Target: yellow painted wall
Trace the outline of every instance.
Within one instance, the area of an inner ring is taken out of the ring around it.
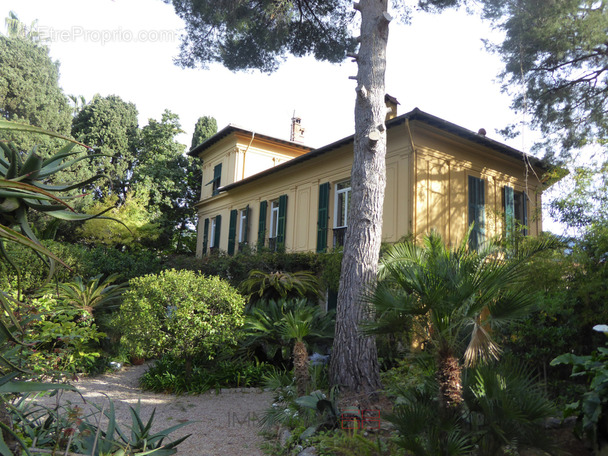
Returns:
[[[203,152],[199,157],[203,162],[203,171],[201,195],[202,200],[212,197],[212,185],[207,185],[214,177],[214,167],[221,163],[222,167],[221,185],[224,186],[236,182],[287,161],[306,152],[307,148],[291,147],[283,142],[274,142],[263,137],[240,132],[236,132],[224,138]]]
[[[468,228],[468,175],[485,180],[485,212],[486,232],[488,237],[500,234],[504,228],[504,216],[503,187],[509,186],[528,195],[528,226],[530,235],[537,235],[542,231],[540,182],[532,170],[526,171],[523,162],[500,155],[495,152],[473,143],[463,141],[455,137],[420,123],[412,123],[411,127],[415,150],[415,206],[414,235],[420,237],[434,229],[440,232],[443,237],[453,245],[459,243],[463,238]]]
[[[539,181],[532,174],[526,179],[522,163],[422,123],[412,122],[408,129],[408,124],[393,127],[388,132],[386,164],[387,182],[383,212],[383,242],[395,242],[410,233],[420,236],[435,228],[451,243],[455,244],[461,241],[468,227],[468,175],[486,179],[486,228],[488,235],[502,230],[502,187],[508,184],[518,191],[526,191],[529,196],[529,222],[530,234],[535,235],[541,231],[541,219],[532,215],[540,205]],[[286,251],[315,251],[317,244],[319,185],[330,182],[329,214],[327,246],[331,249],[333,238],[335,195],[336,184],[350,178],[352,159],[352,143],[346,145],[260,179],[254,180],[211,198],[211,185],[203,189],[204,200],[198,204],[199,232],[197,255],[202,255],[203,221],[221,214],[222,221],[219,249],[228,250],[229,211],[250,207],[248,243],[257,246],[260,202],[267,201],[266,238],[270,227],[271,201],[287,194],[285,245]],[[245,140],[231,136],[210,147],[208,155],[209,164],[205,161],[204,184],[213,178],[214,159],[224,157],[230,165],[223,165],[223,172],[242,174],[244,168],[246,178],[251,159],[263,163],[269,156],[284,157],[276,149],[265,151],[262,144],[250,144],[243,167],[238,157]],[[282,145],[272,144],[279,150]]]

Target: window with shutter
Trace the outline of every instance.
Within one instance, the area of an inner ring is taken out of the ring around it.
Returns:
[[[319,186],[318,222],[317,243],[316,252],[325,252],[327,247],[328,214],[329,202],[329,197],[330,183],[324,183]]]
[[[204,221],[203,237],[203,241],[202,254],[205,255],[207,251],[208,246],[208,242],[209,236],[208,238],[209,231],[210,219],[207,217]]]
[[[505,185],[504,190],[504,198],[505,220],[505,238],[508,240],[512,240],[513,238],[515,226],[514,213],[515,215],[514,204],[514,189]]]
[[[515,236],[518,232],[525,236],[528,235],[528,231],[527,227],[528,221],[527,194],[524,192],[515,191],[513,188],[505,186],[504,191],[505,228],[506,235],[507,239],[514,240]]]
[[[258,248],[262,248],[265,244],[266,230],[266,222],[268,201],[260,201],[260,209],[258,229]]]
[[[285,246],[286,222],[287,195],[281,195],[279,199],[279,207],[277,225],[277,247],[282,248]]]
[[[214,220],[215,222],[214,244],[215,249],[219,249],[220,244],[221,224],[221,216],[217,215]]]
[[[216,195],[219,193],[219,189],[221,185],[221,180],[222,164],[220,163],[214,167],[214,177],[212,183],[212,195]]]
[[[485,180],[473,176],[469,176],[468,181],[469,189],[468,187],[469,205],[468,218],[469,226],[473,224],[469,240],[469,247],[476,250],[479,249],[485,240]]]
[[[249,218],[249,211],[250,209],[248,205],[245,209],[240,210],[239,223],[239,241],[238,239],[239,244],[248,244]]]
[[[334,244],[334,248],[343,246],[348,225],[348,217],[350,205],[351,184],[350,179],[336,184],[334,212],[334,227],[333,232]]]
[[[230,255],[234,255],[235,251],[236,239],[236,230],[237,224],[238,210],[235,209],[230,211],[229,227],[228,238],[228,242],[227,253]]]

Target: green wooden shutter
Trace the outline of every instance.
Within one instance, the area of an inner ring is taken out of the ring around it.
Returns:
[[[213,183],[214,189],[212,193],[212,195],[216,195],[220,192],[217,191],[221,184],[221,180],[222,162],[214,167],[214,174]]]
[[[208,240],[209,228],[210,220],[211,219],[207,218],[204,220],[203,239],[203,245],[202,254],[205,255],[207,251],[208,245]]]
[[[505,185],[504,190],[504,199],[505,221],[505,236],[508,240],[512,239],[514,232],[515,213],[514,210],[514,189]]]
[[[485,237],[485,186],[483,180],[469,175],[468,184],[469,182],[469,225],[474,224],[469,241],[469,246],[473,249],[477,250],[483,242]]]
[[[219,250],[220,243],[221,225],[221,215],[217,215],[215,218],[216,222],[214,237],[214,244],[215,248]]]
[[[238,214],[238,210],[230,210],[229,228],[228,237],[228,244],[227,253],[230,255],[234,255],[235,251],[236,234],[236,230]]]
[[[522,204],[523,218],[522,222],[524,226],[523,231],[523,235],[526,236],[528,235],[528,197],[526,192],[523,192],[522,199]]]
[[[285,243],[286,221],[287,196],[288,195],[281,195],[279,198],[279,209],[278,218],[277,223],[278,221],[277,232],[278,230],[277,237],[277,246],[283,246],[284,248]]]
[[[328,214],[329,202],[329,195],[330,185],[329,182],[319,185],[319,192],[318,215],[317,247],[316,252],[325,252],[327,247]]]
[[[260,204],[259,225],[258,226],[258,248],[263,247],[265,243],[266,223],[268,201],[261,201]]]
[[[248,243],[249,226],[250,212],[250,208],[248,204],[245,209],[245,221],[243,229],[244,230],[242,238],[243,238],[243,243]]]

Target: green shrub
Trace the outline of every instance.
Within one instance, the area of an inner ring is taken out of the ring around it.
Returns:
[[[124,294],[124,300],[115,323],[123,332],[121,343],[133,355],[151,358],[168,354],[191,361],[195,358],[213,359],[219,350],[236,343],[238,330],[243,324],[244,298],[225,281],[217,277],[206,277],[191,271],[166,270],[158,274],[152,274],[130,280],[130,290]]]
[[[83,257],[82,272],[81,276],[88,277],[94,277],[101,274],[106,277],[114,274],[118,274],[118,282],[128,281],[133,278],[145,275],[158,273],[162,268],[162,262],[160,257],[155,253],[151,251],[122,251],[115,249],[104,247],[96,247],[86,251]]]
[[[27,292],[36,290],[44,284],[49,274],[49,267],[33,250],[20,244],[10,243],[5,243],[6,250],[10,259],[18,270],[21,283],[21,289]],[[42,244],[66,263],[70,269],[57,265],[53,279],[57,281],[67,281],[82,271],[82,260],[87,251],[84,247],[45,240]],[[8,261],[1,261],[0,266],[0,288],[4,290],[16,290],[18,286],[18,274]]]
[[[140,384],[142,388],[157,392],[180,394],[185,393],[203,393],[211,389],[235,387],[256,387],[262,385],[264,376],[273,371],[273,366],[255,361],[234,359],[209,362],[193,366],[192,371],[188,378],[185,374],[185,360],[169,356],[164,356],[153,365],[140,379]]]
[[[578,396],[576,401],[566,405],[565,416],[577,415],[577,421],[575,432],[579,438],[587,437],[592,445],[596,454],[603,454],[600,448],[603,444],[608,413],[608,347],[599,347],[589,355],[582,356],[571,353],[565,353],[552,360],[551,365],[569,365],[572,369],[571,377],[583,379],[588,383],[587,390],[582,394]],[[596,325],[593,329],[608,336],[608,325]]]
[[[462,380],[464,401],[461,413],[455,414],[438,413],[437,395],[439,386],[435,375],[431,374],[417,384],[404,386],[399,392],[393,414],[387,417],[397,430],[397,442],[400,447],[414,455],[443,454],[474,454],[480,456],[492,456],[505,453],[505,446],[512,446],[516,450],[526,448],[539,448],[554,454],[556,448],[545,432],[545,420],[555,414],[552,404],[547,400],[533,375],[529,374],[523,364],[501,363],[478,366],[464,371]]]
[[[39,376],[53,377],[62,376],[68,373],[85,372],[94,365],[96,361],[101,355],[99,341],[105,334],[99,331],[91,316],[88,312],[66,305],[50,296],[44,296],[33,300],[27,305],[22,303],[14,309],[17,318],[22,318],[23,326],[23,346],[15,346],[9,357],[14,356],[14,361],[20,360],[21,367]]]
[[[305,270],[310,271],[315,275],[320,276],[325,266],[325,254],[318,254],[311,252],[290,253],[274,252],[265,249],[258,251],[244,250],[231,257],[222,252],[198,259],[191,256],[173,255],[166,259],[165,268],[186,269],[200,272],[206,275],[218,276],[230,281],[232,285],[236,287],[247,278],[251,270],[260,270],[265,272],[280,271],[292,272]]]

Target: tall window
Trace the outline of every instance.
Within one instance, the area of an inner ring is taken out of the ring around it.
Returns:
[[[527,229],[528,220],[527,211],[527,196],[525,192],[515,191],[513,188],[505,186],[504,189],[504,201],[506,234],[507,238],[512,238],[518,231],[525,236],[528,234]]]
[[[220,242],[221,224],[221,216],[217,215],[215,218],[211,219],[210,226],[210,250],[218,250]]]
[[[271,250],[275,250],[285,247],[286,219],[287,199],[287,195],[281,195],[278,199],[271,202],[270,222],[269,239],[269,246]]]
[[[214,177],[212,183],[212,195],[216,195],[219,193],[219,189],[221,185],[221,178],[222,164],[220,163],[214,167]]]
[[[212,248],[216,247],[215,240],[216,234],[215,236],[216,230],[216,218],[212,218],[211,220],[210,227],[210,248]]]
[[[348,215],[350,206],[351,184],[349,180],[336,184],[335,202],[334,209],[334,228],[333,232],[334,248],[345,245],[344,244],[345,237],[348,224]]]
[[[336,184],[336,197],[334,224],[335,228],[340,228],[348,226],[348,213],[350,205],[350,201],[351,185],[350,180]]]
[[[278,229],[279,207],[279,200],[276,200],[271,202],[270,226],[269,237],[271,239],[278,237]]]
[[[247,207],[239,211],[239,236],[238,240],[239,244],[248,243],[248,227],[249,205]]]
[[[468,199],[469,203],[468,208],[468,218],[469,226],[473,223],[473,228],[470,235],[469,242],[469,247],[476,250],[481,247],[485,239],[485,180],[473,176],[469,176],[468,181]]]

